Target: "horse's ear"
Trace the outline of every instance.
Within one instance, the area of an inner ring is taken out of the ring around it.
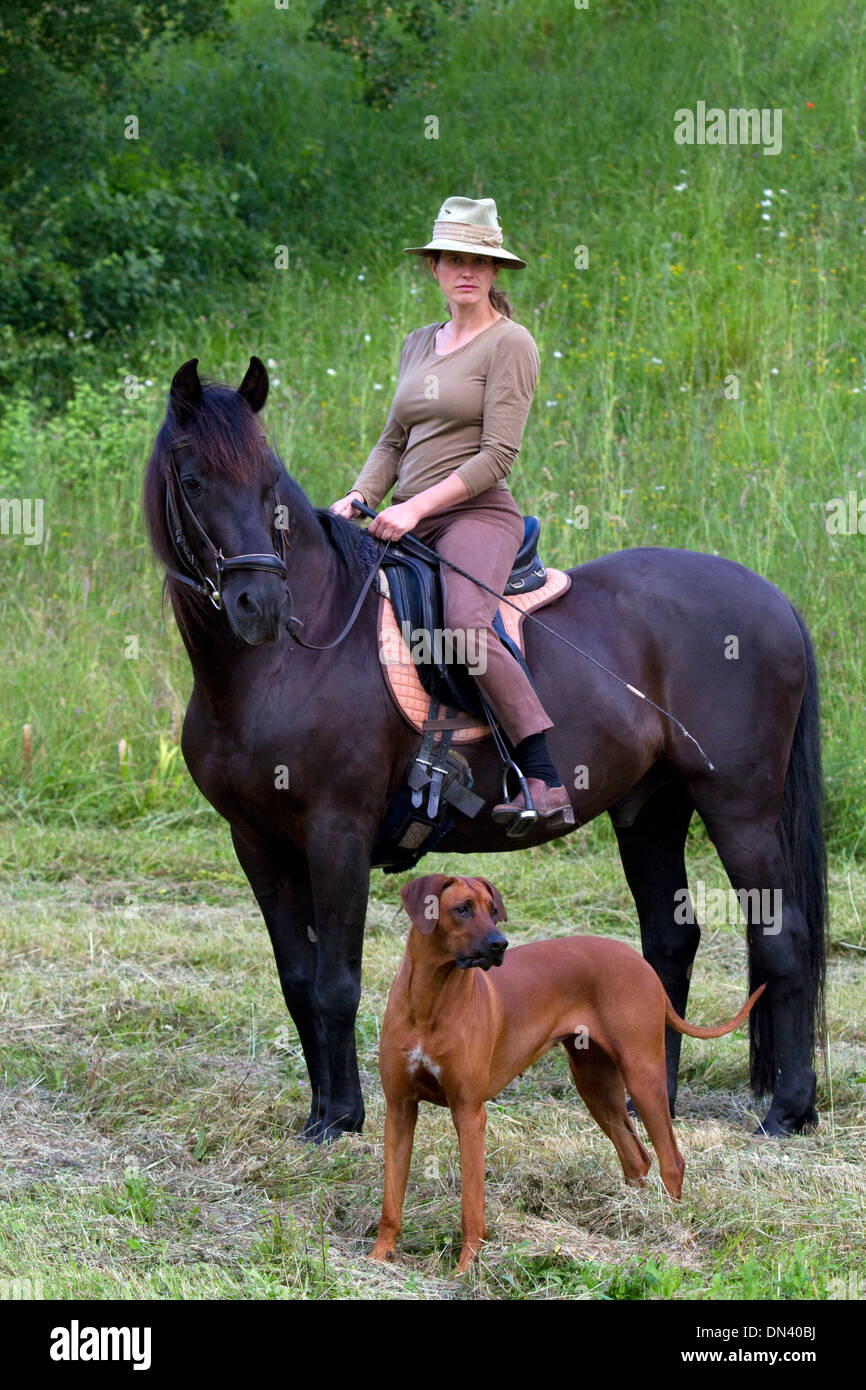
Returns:
[[[267,369],[261,359],[255,356],[251,356],[250,363],[244,378],[239,388],[239,394],[247,401],[254,413],[258,413],[263,407],[266,401],[269,389],[269,381]]]
[[[200,409],[202,396],[202,386],[197,372],[198,359],[191,359],[178,369],[172,381],[170,391],[170,406],[176,422],[184,428]]]
[[[403,905],[413,924],[423,935],[431,934],[437,925],[439,918],[439,899],[443,889],[456,881],[453,877],[442,874],[435,874],[422,877],[402,886],[401,893]]]

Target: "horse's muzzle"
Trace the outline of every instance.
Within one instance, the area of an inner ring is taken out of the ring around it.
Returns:
[[[286,587],[277,575],[256,574],[239,577],[236,592],[223,590],[223,600],[229,624],[236,636],[252,646],[278,641],[290,617],[292,607]]]

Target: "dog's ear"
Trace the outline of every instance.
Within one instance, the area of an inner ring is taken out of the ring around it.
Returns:
[[[445,888],[456,881],[453,876],[441,874],[433,874],[416,879],[402,886],[401,893],[403,905],[413,924],[422,934],[431,934],[438,923],[440,895]]]
[[[502,897],[495,885],[484,879],[476,880],[483,885],[489,892],[493,900],[497,913],[498,920],[503,922],[508,920]]]

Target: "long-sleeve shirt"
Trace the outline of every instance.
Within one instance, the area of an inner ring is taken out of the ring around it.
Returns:
[[[503,316],[464,345],[440,357],[435,351],[435,335],[444,324],[436,323],[416,329],[405,338],[401,352],[398,381],[386,425],[352,488],[362,493],[367,505],[376,508],[396,482],[394,503],[407,500],[456,472],[473,498],[489,488],[507,488],[505,480],[518,453],[539,372],[539,355],[534,339],[527,329]]]

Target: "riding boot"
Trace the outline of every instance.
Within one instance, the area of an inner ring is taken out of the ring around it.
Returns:
[[[538,819],[543,820],[550,826],[574,824],[574,812],[565,788],[561,785],[553,787],[548,786],[543,780],[529,776],[527,783],[534,808]],[[527,807],[522,789],[512,801],[496,805],[492,812],[492,819],[498,823],[508,823]]]
[[[574,815],[570,800],[550,756],[545,731],[540,731],[525,737],[514,746],[515,763],[525,779],[532,805],[532,820],[542,819],[550,825],[574,825]],[[497,823],[508,823],[518,816],[525,825],[529,820],[523,789],[511,802],[498,804],[491,813]]]

